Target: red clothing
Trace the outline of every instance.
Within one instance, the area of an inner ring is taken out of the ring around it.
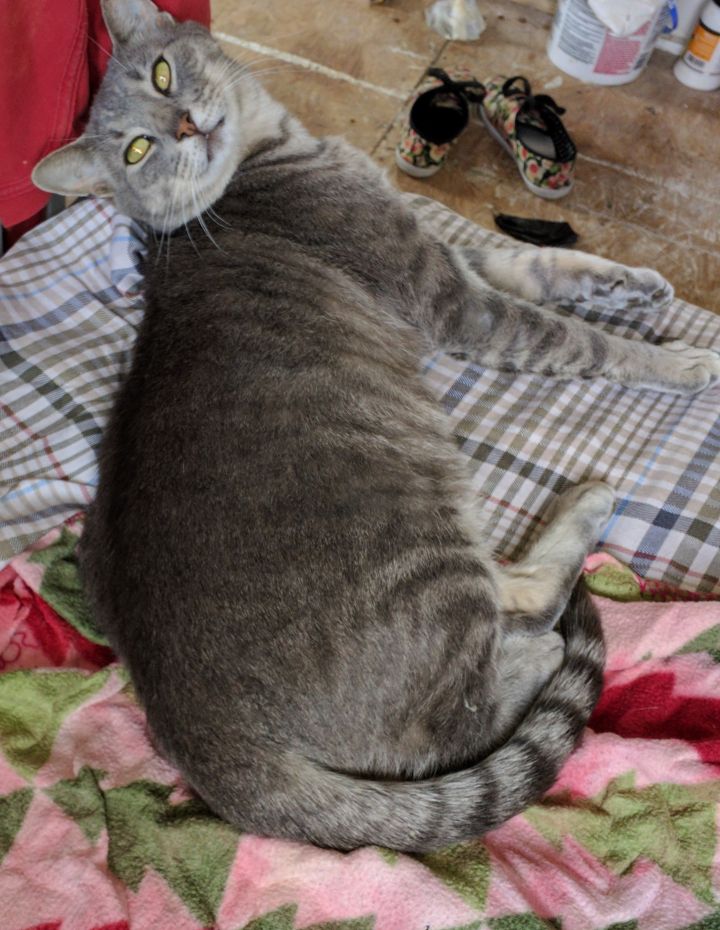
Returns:
[[[44,207],[49,195],[32,186],[29,173],[40,158],[78,136],[82,130],[90,101],[104,73],[111,44],[102,17],[99,0],[0,0],[0,126],[0,224],[9,228],[28,220]],[[182,20],[192,19],[210,26],[210,0],[156,0],[157,6]]]

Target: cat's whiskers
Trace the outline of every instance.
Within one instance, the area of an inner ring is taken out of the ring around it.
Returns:
[[[233,72],[238,64],[234,59],[227,58],[224,63],[224,64],[219,73],[214,78],[214,82],[219,85],[221,84],[228,74]]]
[[[253,58],[233,59],[244,71],[252,72],[252,68],[260,62],[271,61],[278,61],[276,57],[270,54],[259,54]],[[278,42],[284,39],[295,37],[299,35],[307,34],[308,28],[305,28],[282,34],[273,34],[273,42],[276,48]]]
[[[169,262],[170,256],[171,234],[175,203],[178,191],[177,182],[173,186],[173,192],[163,218],[161,242],[155,264],[161,258],[163,242],[167,240],[166,265],[166,273],[169,273]]]
[[[156,255],[155,261],[155,265],[157,265],[161,255],[165,237],[164,223],[160,231],[160,238]],[[153,230],[154,234],[155,232],[154,228]]]
[[[255,80],[275,73],[292,74],[307,73],[306,69],[288,64],[286,65],[279,65],[275,67],[245,72],[223,87],[223,90],[227,92],[240,84],[244,81],[251,79]]]
[[[98,42],[88,33],[87,37],[89,41],[96,45],[100,49],[108,54],[110,58],[114,60],[120,67],[128,73],[131,70],[114,55],[106,49]]]
[[[290,38],[294,38],[298,36],[307,34],[310,30],[307,26],[303,28],[280,34],[273,32],[272,39],[274,43]]]
[[[199,192],[196,185],[195,176],[191,175],[189,178],[191,192],[197,213],[196,217],[201,227],[211,242],[220,252],[224,252],[210,232],[202,216],[203,212],[199,200]]]
[[[189,240],[195,252],[199,257],[199,251],[195,242],[190,232],[187,221],[183,221],[184,227]]]
[[[222,217],[214,210],[212,206],[208,206],[205,211],[212,220],[219,226],[226,229],[232,229],[232,224],[227,221]]]
[[[156,257],[155,264],[157,265],[162,253],[162,249],[165,241],[166,231],[166,227],[169,209],[170,209],[169,203],[166,208],[165,212],[161,226],[160,233],[161,233],[159,246],[158,251]]]
[[[181,159],[178,165],[178,171],[176,175],[176,181],[188,182],[192,183],[192,173],[187,173],[187,159]],[[195,252],[199,257],[199,250],[190,232],[187,219],[183,219],[183,224],[188,238]],[[175,193],[177,193],[177,184],[176,182]]]
[[[277,61],[278,59],[271,55],[261,55],[247,61],[238,62],[241,70],[245,73],[253,73],[255,67],[260,63],[272,61]]]
[[[72,135],[70,136],[54,139],[54,143],[55,142],[63,144],[70,143],[77,140],[78,136],[76,135]],[[94,134],[87,131],[82,134],[83,140],[97,140],[103,138],[100,134]]]
[[[295,73],[302,73],[305,69],[295,68],[291,66],[284,67],[270,68],[255,73],[242,75],[225,88],[231,89],[249,80],[256,80],[259,78],[263,78],[271,74],[278,73],[290,74]]]
[[[174,207],[177,194],[177,185],[175,185],[171,201],[170,216],[168,222],[169,223],[167,239],[166,266],[166,275],[169,275],[170,251],[172,236],[172,219],[174,212]]]

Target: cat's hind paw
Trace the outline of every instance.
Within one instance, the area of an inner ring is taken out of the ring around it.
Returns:
[[[674,288],[657,271],[647,268],[631,268],[618,264],[612,264],[599,272],[592,273],[590,283],[590,294],[585,298],[585,302],[595,307],[615,309],[661,310],[671,302],[674,296]]]

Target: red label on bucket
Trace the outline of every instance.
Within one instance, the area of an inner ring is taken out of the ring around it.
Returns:
[[[632,41],[631,37],[619,38],[607,33],[593,70],[597,73],[604,74],[626,74],[633,70],[642,44],[640,41]]]
[[[664,21],[665,7],[661,4],[653,18],[647,21],[631,35],[622,37],[613,35],[595,15],[587,0],[559,0],[548,48],[549,57],[554,64],[580,80],[609,85],[626,83],[638,76],[646,65]]]

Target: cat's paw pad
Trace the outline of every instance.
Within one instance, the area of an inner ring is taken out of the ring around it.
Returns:
[[[712,349],[690,345],[681,340],[672,340],[662,344],[661,348],[668,353],[668,366],[667,371],[668,387],[678,393],[690,395],[700,392],[716,382],[720,379],[720,354]]]
[[[608,306],[614,309],[629,308],[660,310],[672,301],[674,294],[673,287],[657,271],[647,268],[629,268],[622,265],[614,265],[602,272],[593,274],[589,302],[594,305]]]

